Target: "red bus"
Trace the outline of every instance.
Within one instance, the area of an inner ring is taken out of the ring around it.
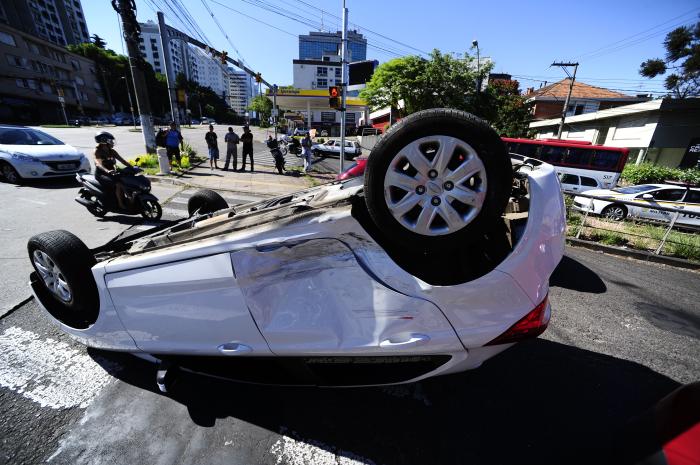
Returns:
[[[599,145],[594,145],[588,142],[553,139],[542,139],[536,140],[507,138],[501,138],[506,143],[510,153],[537,159],[553,165],[560,176],[564,190],[572,192],[580,192],[596,188],[607,189],[615,187],[628,158],[629,152],[627,148],[608,147]]]

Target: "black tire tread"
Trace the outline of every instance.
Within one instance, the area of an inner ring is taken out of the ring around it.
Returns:
[[[219,194],[215,191],[208,189],[200,189],[191,196],[188,201],[188,213],[190,217],[196,212],[203,214],[212,213],[219,210],[229,208],[227,201]]]
[[[95,321],[99,308],[99,299],[97,287],[92,274],[91,269],[96,263],[94,256],[85,244],[76,236],[66,230],[54,230],[35,235],[30,238],[27,246],[29,255],[33,265],[33,252],[38,249],[48,254],[61,270],[71,287],[73,295],[73,300],[70,305],[53,298],[58,307],[64,307],[65,315],[53,314],[56,318],[70,326],[79,326],[84,323],[90,324]]]

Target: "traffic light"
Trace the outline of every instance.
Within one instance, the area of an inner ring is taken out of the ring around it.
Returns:
[[[255,75],[255,79],[256,83],[261,83],[262,81],[262,77],[260,72],[259,72]]]
[[[220,56],[221,62],[224,65],[228,64],[227,63],[227,59],[228,55],[226,51],[222,51]]]
[[[332,108],[339,109],[341,105],[340,96],[340,88],[337,86],[331,86],[328,88],[329,94],[329,106]]]

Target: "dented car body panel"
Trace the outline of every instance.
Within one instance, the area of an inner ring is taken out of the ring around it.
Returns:
[[[100,311],[96,321],[86,329],[76,329],[56,321],[62,329],[88,346],[160,356],[275,357],[300,357],[445,355],[446,363],[402,382],[474,368],[512,344],[486,345],[545,300],[548,290],[548,279],[563,255],[565,219],[563,201],[555,171],[544,163],[527,174],[530,192],[527,224],[520,235],[512,237],[512,251],[499,263],[480,277],[453,285],[430,284],[398,265],[353,215],[351,198],[362,194],[361,179],[321,186],[287,197],[248,205],[189,220],[123,244],[119,250],[100,250],[92,271],[99,290]]]

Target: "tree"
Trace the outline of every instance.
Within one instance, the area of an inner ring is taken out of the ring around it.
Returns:
[[[176,77],[176,88],[185,90],[188,97],[188,105],[195,116],[205,116],[214,117],[218,122],[236,124],[242,122],[241,117],[229,108],[224,99],[210,88],[199,85],[196,81],[186,79],[185,74],[179,73]]]
[[[252,99],[250,104],[247,109],[252,111],[256,111],[261,122],[263,121],[267,122],[271,114],[272,110],[272,104],[271,100],[264,95],[261,94],[256,96]]]
[[[94,33],[91,37],[92,42],[97,48],[104,49],[106,48],[106,42],[99,35],[95,34]]]
[[[391,106],[395,108],[403,107],[402,113],[408,114],[428,108],[443,107],[455,108],[473,112],[477,111],[476,92],[477,72],[474,58],[465,53],[464,59],[457,59],[448,54],[443,54],[435,49],[428,60],[414,55],[393,59],[379,66],[360,96],[368,101],[370,107],[376,109]],[[490,66],[481,65],[480,72],[482,77],[489,74]]]
[[[665,78],[664,87],[671,92],[678,98],[684,98],[700,95],[700,21],[693,26],[681,26],[668,33],[664,41],[664,46],[666,50],[666,55],[664,59],[659,58],[649,59],[642,63],[639,71],[642,76],[651,78],[671,72]]]
[[[497,80],[488,85],[485,94],[485,108],[491,109],[490,114],[486,116],[490,123],[501,136],[510,137],[526,137],[531,119],[531,104],[527,103],[526,99],[520,92],[518,81],[510,80]]]

